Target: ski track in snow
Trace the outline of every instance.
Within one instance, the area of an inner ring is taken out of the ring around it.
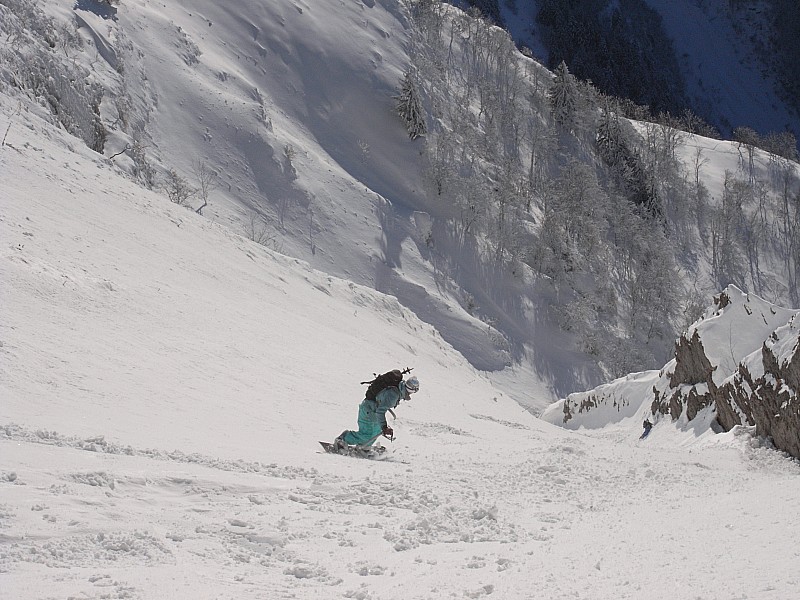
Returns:
[[[747,512],[758,509],[747,492],[737,499],[736,490],[751,490],[750,478],[783,478],[789,486],[766,495],[783,499],[800,488],[800,469],[773,452],[736,453],[722,450],[737,474],[721,471],[706,456],[667,451],[666,458],[649,451],[652,463],[634,459],[643,449],[634,444],[573,434],[561,441],[520,444],[524,451],[505,454],[443,452],[440,458],[412,456],[410,465],[320,455],[317,469],[215,459],[209,456],[133,448],[96,437],[83,439],[9,425],[0,428],[0,453],[20,466],[16,472],[0,472],[0,575],[9,577],[11,597],[43,597],[55,579],[75,597],[104,598],[197,597],[197,578],[225,591],[224,597],[327,598],[551,597],[676,597],[666,592],[655,593],[654,585],[668,585],[662,572],[642,581],[640,568],[661,557],[682,572],[701,598],[726,598],[712,575],[691,574],[697,557],[687,551],[706,535],[707,560],[732,560],[740,567],[740,586],[753,577],[740,559],[732,555],[725,539],[747,533]],[[729,507],[717,518],[718,502],[732,502],[743,511],[741,521],[731,520]],[[595,576],[569,579],[572,568],[588,569]],[[142,570],[133,583],[126,575],[132,568]],[[769,588],[768,573],[759,578],[763,591]],[[785,569],[799,555],[783,558]],[[459,436],[443,429],[437,436]],[[457,574],[443,580],[443,571]],[[687,532],[674,525],[684,522]]]

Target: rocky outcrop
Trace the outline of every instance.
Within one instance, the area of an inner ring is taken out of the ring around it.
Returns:
[[[563,423],[566,424],[576,415],[588,413],[600,406],[606,406],[619,412],[630,403],[624,398],[620,399],[613,397],[607,398],[600,393],[596,394],[590,393],[583,395],[579,394],[575,396],[573,401],[565,401],[563,404]]]
[[[669,373],[669,388],[661,392],[655,387],[651,410],[655,413],[669,414],[674,421],[685,414],[687,420],[692,421],[702,409],[713,405],[716,411],[716,419],[722,430],[727,431],[738,425],[756,426],[756,435],[771,438],[775,447],[796,458],[800,458],[800,332],[793,332],[791,356],[782,362],[773,351],[773,345],[765,341],[760,351],[763,374],[754,377],[745,360],[739,363],[734,373],[718,386],[712,376],[717,366],[712,366],[703,349],[702,342],[696,331],[690,340],[683,337],[676,343],[674,372]],[[770,338],[774,342],[779,340],[774,331]]]
[[[762,346],[747,354],[737,356],[733,364],[733,344],[742,337],[736,335],[747,323],[731,320],[726,326],[730,333],[731,359],[727,363],[728,372],[719,372],[721,359],[725,353],[719,348],[713,348],[716,357],[712,359],[703,344],[703,334],[709,335],[710,328],[700,324],[690,329],[692,335],[685,334],[676,342],[674,359],[665,370],[664,376],[668,381],[668,385],[654,386],[651,407],[653,413],[669,414],[674,421],[683,416],[690,422],[706,407],[714,407],[717,421],[722,430],[727,431],[738,425],[755,426],[757,435],[770,438],[775,446],[796,458],[800,458],[800,335],[794,324],[794,314],[790,315],[788,324],[782,324],[768,333],[764,329]],[[772,307],[753,309],[750,296],[730,295],[724,292],[714,299],[715,305],[707,314],[707,319],[720,318],[726,308],[740,304],[747,318],[754,316],[760,317],[763,325],[768,325],[768,317],[778,316],[778,312]]]
[[[628,375],[589,391],[570,394],[561,405],[544,413],[541,417],[574,429],[600,427],[635,416],[666,415],[683,424],[694,421],[702,413],[703,425],[717,431],[728,431],[739,424],[754,427],[757,435],[771,439],[774,446],[800,460],[800,328],[794,323],[800,311],[779,307],[730,285],[675,344],[674,358],[660,370]]]
[[[670,414],[673,420],[677,420],[686,410],[688,420],[692,420],[704,408],[713,404],[715,387],[712,376],[717,367],[712,364],[705,352],[697,329],[691,336],[682,335],[676,343],[675,350],[674,371],[666,373],[669,384],[668,389],[661,392],[654,387],[654,399],[651,406],[652,413]]]
[[[670,388],[675,388],[681,385],[693,385],[708,382],[711,378],[712,374],[716,367],[712,365],[705,353],[702,342],[699,336],[698,330],[695,330],[691,338],[687,338],[683,334],[676,343],[675,354],[676,362],[674,372],[669,376]]]
[[[753,379],[745,365],[740,365],[734,377],[714,393],[717,410],[717,420],[725,430],[730,430],[733,426],[743,424],[755,426],[757,435],[771,438],[775,447],[784,451],[796,458],[800,458],[800,401],[797,396],[800,389],[800,336],[795,333],[793,352],[789,358],[780,363],[767,342],[761,349],[764,375]]]

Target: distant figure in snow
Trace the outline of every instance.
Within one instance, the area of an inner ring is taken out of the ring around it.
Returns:
[[[375,386],[371,385],[359,407],[357,431],[345,430],[334,442],[334,448],[338,451],[343,451],[349,446],[357,446],[366,447],[371,446],[380,435],[393,439],[393,430],[386,421],[386,413],[397,407],[401,400],[410,400],[410,395],[418,391],[420,385],[417,376],[412,376],[403,381],[401,371],[396,370],[377,377],[373,382],[378,382]],[[376,394],[374,390],[384,385]]]
[[[643,426],[644,430],[639,439],[643,439],[647,437],[651,430],[653,425],[652,424],[649,420],[650,419],[645,419],[644,423],[643,421]]]

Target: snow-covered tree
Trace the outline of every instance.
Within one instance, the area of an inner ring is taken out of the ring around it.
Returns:
[[[189,200],[196,195],[197,190],[190,185],[187,180],[183,177],[174,169],[171,169],[167,172],[163,186],[164,191],[171,202],[184,206],[189,206]]]
[[[72,23],[59,25],[53,18],[45,14],[36,3],[19,0],[3,0],[0,4],[0,33],[5,35],[7,43],[0,45],[0,89],[7,86],[15,93],[21,93],[48,109],[54,120],[96,152],[102,153],[107,137],[107,131],[100,116],[100,106],[105,90],[75,58],[75,53],[83,49],[83,40]]]
[[[210,194],[218,186],[218,173],[206,162],[202,160],[193,161],[193,173],[198,186],[196,192],[203,204],[194,211],[201,215],[203,210],[207,206]]]
[[[396,98],[397,102],[396,111],[403,121],[410,137],[413,140],[423,135],[427,132],[427,128],[425,118],[425,113],[418,93],[413,74],[411,70],[407,70],[404,75],[401,87],[401,92]]]
[[[551,112],[554,119],[559,125],[570,125],[574,120],[575,114],[578,108],[579,93],[574,77],[569,71],[566,64],[563,60],[555,70],[553,79],[549,95],[551,106]]]
[[[623,136],[618,115],[607,102],[602,110],[597,130],[596,145],[602,159],[612,168],[624,168],[627,157],[629,153],[625,142]]]
[[[743,224],[745,219],[744,206],[747,196],[743,182],[737,180],[731,172],[726,172],[721,207],[712,211],[711,226],[711,232],[712,268],[714,276],[720,289],[732,283],[744,288],[743,275],[747,270],[745,261],[742,236]]]

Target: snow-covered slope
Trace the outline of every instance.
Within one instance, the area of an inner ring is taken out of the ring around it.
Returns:
[[[708,115],[708,121],[719,124],[727,136],[735,127],[749,127],[761,133],[790,131],[800,139],[800,117],[779,98],[776,84],[760,63],[756,55],[757,38],[761,33],[757,31],[735,31],[729,12],[730,7],[712,2],[697,2],[690,0],[645,0],[660,15],[665,31],[673,41],[676,54],[679,58],[691,103],[699,114]],[[746,9],[757,15],[767,12],[765,7],[756,5]]]
[[[105,92],[98,111],[108,131],[103,153],[118,167],[145,185],[160,186],[168,169],[196,185],[194,172],[201,163],[219,176],[202,215],[325,272],[390,294],[436,329],[480,370],[499,371],[510,365],[509,341],[486,321],[501,321],[506,332],[515,330],[514,317],[498,308],[505,303],[494,298],[481,319],[469,309],[460,285],[485,278],[485,274],[471,273],[467,260],[459,268],[461,281],[433,261],[429,247],[432,217],[446,208],[427,203],[422,192],[421,140],[411,141],[393,109],[410,48],[406,10],[397,0],[329,4],[245,1],[232,6],[211,2],[176,2],[164,4],[133,0],[111,6],[95,0],[51,0],[40,5],[65,32],[74,21],[83,42],[82,50],[70,49],[74,59]],[[510,378],[520,380],[527,391],[518,398],[539,409],[557,398],[554,388],[564,389],[571,367],[559,364],[542,376],[523,364]],[[46,107],[31,107],[25,98],[25,109],[46,113]],[[31,39],[40,43],[44,31],[36,30]],[[523,337],[551,335],[543,329]],[[17,102],[10,98],[8,108],[12,113]],[[196,209],[200,199],[189,202]]]
[[[739,17],[734,23],[729,3],[707,2],[695,0],[644,0],[659,15],[665,33],[672,41],[686,89],[687,100],[695,112],[720,129],[729,138],[735,127],[749,127],[762,134],[789,130],[800,139],[800,115],[781,98],[775,81],[758,56],[758,52],[764,53],[764,36],[768,34],[769,9],[757,2],[737,6]],[[506,24],[515,38],[532,49],[535,55],[547,60],[548,53],[538,29],[536,18],[539,8],[537,0],[517,0],[513,2],[499,2],[499,7]],[[611,2],[607,11],[618,5]]]
[[[421,141],[411,141],[393,110],[409,48],[405,11],[396,0],[329,5],[304,2],[241,2],[234,7],[213,2],[178,2],[164,7],[134,2],[120,7],[116,27],[144,52],[141,63],[156,102],[148,126],[159,161],[190,174],[193,161],[202,160],[219,170],[221,183],[204,214],[242,232],[255,215],[263,215],[270,246],[326,272],[393,295],[405,306],[434,326],[478,367],[485,370],[502,369],[508,362],[504,346],[492,344],[491,328],[464,310],[449,284],[431,263],[425,246],[431,223],[422,191]]]
[[[175,598],[266,597],[393,599],[456,597],[727,598],[746,595],[788,600],[796,595],[799,523],[793,516],[800,485],[798,467],[740,434],[717,436],[712,446],[682,448],[665,435],[638,446],[630,430],[608,428],[596,435],[566,431],[534,418],[494,388],[428,326],[388,297],[275,253],[126,180],[113,165],[33,115],[23,115],[0,151],[0,306],[0,596],[22,600],[55,597],[116,598]],[[380,463],[320,454],[316,443],[355,425],[356,408],[368,371],[411,365],[422,381],[421,392],[398,408],[388,460]],[[697,569],[698,556],[715,568]]]
[[[132,0],[110,6],[98,0],[48,0],[37,5],[54,17],[56,33],[35,29],[31,43],[54,37],[58,57],[87,69],[87,80],[104,89],[98,115],[108,131],[102,152],[116,167],[143,185],[160,186],[168,169],[195,183],[194,169],[201,163],[218,174],[218,185],[210,194],[202,215],[326,273],[390,294],[420,319],[436,328],[449,344],[517,400],[536,412],[567,393],[598,384],[605,374],[596,357],[585,353],[576,333],[563,330],[562,308],[554,298],[568,298],[549,277],[519,269],[494,273],[480,258],[480,239],[475,248],[456,247],[448,237],[458,226],[457,208],[423,193],[425,140],[410,140],[393,108],[403,72],[408,69],[412,44],[406,8],[397,0],[383,0],[336,3],[242,1],[233,5],[205,1],[160,3]],[[720,200],[726,170],[741,171],[741,152],[731,143],[691,137],[676,148],[690,181],[697,166],[712,203]],[[693,263],[684,266],[705,301],[718,288],[709,275],[709,253],[693,222],[678,227]],[[27,120],[15,112],[53,113],[41,96],[8,84],[8,96],[0,96],[9,117],[9,144]],[[781,301],[787,294],[784,275],[774,256],[763,257],[764,278]],[[549,75],[540,66],[516,56],[521,66],[531,67],[539,95]],[[84,45],[80,49],[64,46],[64,33],[74,21]],[[669,343],[655,341],[636,356],[664,356]],[[774,178],[765,156],[757,154],[758,177]],[[535,198],[525,226],[534,229],[541,220]],[[587,148],[579,159],[593,165],[598,159]],[[682,206],[666,208],[682,214],[692,212]],[[64,75],[55,83],[63,87],[69,78]],[[27,16],[19,25],[33,29]],[[558,156],[551,147],[544,154]]]
[[[174,2],[165,5],[136,0],[120,4],[113,20],[96,16],[98,2],[80,2],[73,11],[84,21],[83,33],[117,46],[131,45],[125,58],[142,70],[123,73],[143,103],[152,105],[146,116],[153,160],[190,177],[193,161],[204,160],[219,172],[221,183],[206,214],[240,229],[248,212],[263,214],[281,224],[275,243],[291,254],[304,257],[354,281],[369,283],[375,279],[374,240],[382,235],[377,213],[384,202],[413,201],[416,182],[404,166],[414,164],[415,148],[409,144],[401,123],[393,117],[393,100],[402,72],[406,36],[395,2],[346,3],[335,8],[302,2],[241,2],[233,5],[210,2]],[[65,11],[74,9],[72,0],[57,2]],[[345,222],[350,236],[338,235]],[[340,40],[341,32],[349,32],[345,44]],[[291,147],[291,159],[286,157],[286,147]],[[361,218],[346,218],[347,211]]]
[[[437,357],[425,369],[429,396],[458,399],[468,386],[495,406],[494,392],[477,372],[444,389],[439,382],[454,360],[466,365],[430,326],[422,323],[390,297],[310,269],[306,263],[277,254],[120,178],[106,162],[87,151],[52,175],[48,162],[73,159],[68,152],[18,140],[4,151],[4,172],[27,175],[9,177],[3,190],[5,255],[3,305],[14,308],[4,339],[4,392],[6,417],[14,421],[32,413],[40,416],[37,427],[64,429],[82,436],[96,431],[100,423],[114,436],[136,439],[140,434],[155,445],[201,451],[207,441],[196,432],[218,427],[231,446],[216,450],[227,457],[261,445],[289,427],[298,444],[307,446],[334,434],[342,400],[360,396],[360,381],[388,365],[419,366],[420,354]],[[310,414],[332,425],[329,432],[306,428],[304,422]],[[292,456],[294,448],[282,444],[269,451],[278,456]],[[420,403],[423,412],[444,410],[441,403]],[[457,406],[470,413],[479,409],[462,399]],[[525,414],[516,404],[504,400],[512,414]],[[115,419],[119,411],[130,411],[122,422]]]

